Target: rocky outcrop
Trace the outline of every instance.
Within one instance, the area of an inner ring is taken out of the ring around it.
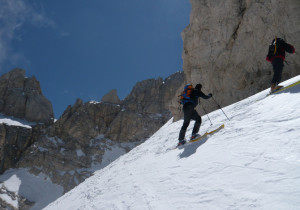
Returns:
[[[182,36],[184,45],[183,56],[183,68],[186,75],[186,83],[202,83],[204,88],[204,92],[212,92],[221,105],[227,105],[242,99],[269,87],[272,74],[272,68],[270,63],[266,62],[265,58],[268,50],[268,46],[275,36],[284,38],[288,42],[295,46],[297,52],[300,48],[300,42],[298,41],[300,36],[300,1],[296,0],[238,0],[228,1],[216,0],[212,1],[200,0],[190,0],[192,7],[189,26],[184,29]],[[283,80],[294,76],[300,74],[300,63],[299,54],[287,55],[287,60],[290,64],[285,66],[283,73]],[[208,104],[208,109],[216,107]]]
[[[0,112],[1,112],[7,115],[25,119],[29,121],[41,123],[48,124],[48,125],[53,123],[54,116],[51,102],[45,98],[42,94],[39,82],[37,81],[35,77],[29,78],[25,78],[25,70],[20,69],[16,69],[7,73],[0,77]]]
[[[108,93],[102,97],[101,101],[106,103],[119,104],[121,103],[121,101],[118,96],[117,94],[117,90],[115,89],[112,90]]]

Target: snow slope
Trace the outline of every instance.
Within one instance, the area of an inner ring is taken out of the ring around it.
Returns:
[[[149,209],[245,209],[300,209],[300,84],[279,94],[266,97],[269,90],[264,91],[244,100],[223,109],[231,120],[227,121],[222,112],[218,110],[209,114],[214,126],[210,127],[206,116],[203,116],[203,121],[200,133],[210,130],[225,122],[225,128],[200,142],[193,143],[181,149],[173,149],[177,143],[178,133],[183,121],[173,123],[169,121],[147,141],[105,168],[98,171],[84,182],[45,208],[46,210],[57,209],[71,210],[78,209],[134,209],[138,210]],[[300,80],[300,75],[282,84],[286,85]],[[192,122],[187,133],[191,134]]]

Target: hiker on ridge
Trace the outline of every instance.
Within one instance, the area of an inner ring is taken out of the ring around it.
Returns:
[[[269,47],[268,55],[266,56],[266,60],[272,64],[274,73],[273,75],[271,87],[271,92],[273,92],[283,87],[278,85],[280,83],[283,69],[284,65],[285,56],[285,52],[291,53],[295,53],[295,48],[291,45],[285,42],[283,39],[275,37],[275,39],[274,39]]]
[[[200,115],[199,115],[195,109],[195,108],[198,104],[198,98],[200,97],[206,99],[212,98],[212,94],[205,95],[201,90],[202,86],[201,84],[197,84],[194,89],[191,85],[187,85],[185,86],[183,94],[181,96],[181,103],[183,104],[184,120],[184,121],[179,134],[179,141],[178,146],[182,145],[186,143],[185,136],[186,131],[189,125],[191,119],[196,121],[193,128],[191,140],[196,138],[200,136],[198,132],[200,128],[202,120]]]

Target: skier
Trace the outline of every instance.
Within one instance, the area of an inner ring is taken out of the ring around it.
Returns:
[[[200,136],[198,133],[202,121],[201,117],[194,108],[198,105],[198,98],[200,97],[206,99],[212,98],[212,94],[205,95],[201,90],[202,86],[201,84],[197,84],[191,91],[188,98],[182,100],[184,116],[184,121],[179,134],[179,141],[178,146],[182,145],[186,143],[185,136],[186,130],[188,127],[191,119],[195,120],[195,123],[193,128],[191,140],[196,138]]]
[[[283,39],[275,37],[275,39],[274,39],[269,47],[268,55],[266,56],[266,60],[272,64],[274,73],[273,75],[271,87],[271,92],[273,92],[283,87],[284,86],[278,86],[281,80],[282,73],[284,65],[285,56],[285,52],[291,53],[295,53],[295,48],[291,45],[285,42]]]

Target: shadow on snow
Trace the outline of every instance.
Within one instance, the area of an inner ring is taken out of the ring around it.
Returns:
[[[184,151],[179,155],[179,158],[186,158],[196,153],[196,150],[203,144],[208,140],[208,136],[198,141],[191,143],[188,144],[183,146],[183,147],[178,149],[182,150]]]
[[[277,93],[274,93],[274,95],[284,93],[289,93],[293,94],[298,93],[300,92],[300,84],[298,84],[285,90],[281,91]]]

